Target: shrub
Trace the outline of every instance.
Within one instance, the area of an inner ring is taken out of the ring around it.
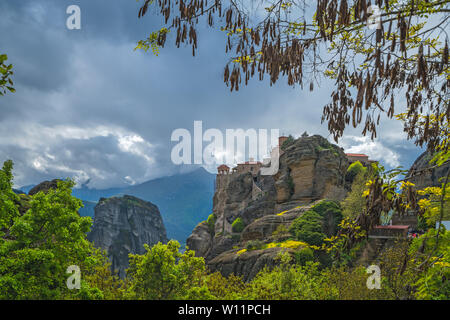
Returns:
[[[313,261],[314,259],[314,253],[312,249],[307,247],[306,248],[302,248],[302,249],[296,252],[295,252],[294,256],[296,263],[303,266],[304,264],[305,266],[308,261]]]
[[[288,234],[288,230],[287,228],[284,224],[280,224],[272,234],[273,237],[278,240],[282,238]]]
[[[308,210],[302,215],[294,220],[289,229],[289,231],[293,234],[295,239],[301,241],[305,242],[311,245],[321,245],[325,236],[322,232],[322,217],[316,212],[312,210]]]
[[[262,241],[258,240],[250,240],[252,241],[248,241],[246,245],[246,248],[248,251],[253,250],[258,250],[263,248],[264,247],[264,243]]]
[[[245,227],[245,226],[241,218],[239,216],[237,219],[236,218],[232,224],[232,231],[235,232],[239,233],[242,232]]]
[[[208,216],[207,220],[208,228],[209,226],[209,231],[212,233],[214,233],[216,220],[216,217],[214,213],[212,213],[212,214]]]
[[[342,211],[340,205],[336,201],[325,200],[320,202],[307,211],[302,215],[294,220],[289,229],[289,231],[293,234],[295,239],[306,242],[311,245],[321,245],[326,237],[329,237],[336,234],[339,227],[338,226],[342,219]]]
[[[324,200],[313,206],[312,210],[317,213],[322,217],[322,232],[326,234],[329,237],[336,234],[338,230],[338,226],[343,218],[342,213],[341,205],[337,202],[328,200]]]
[[[365,174],[367,170],[368,169],[361,164],[361,162],[357,161],[356,161],[349,166],[347,170],[346,179],[348,181],[353,182],[354,178],[360,173]]]

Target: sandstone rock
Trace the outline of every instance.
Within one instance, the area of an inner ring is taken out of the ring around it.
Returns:
[[[330,143],[324,137],[316,136],[304,136],[292,142],[284,148],[279,160],[280,166],[278,173],[273,176],[263,176],[249,172],[224,175],[218,175],[216,179],[216,190],[213,200],[213,211],[216,217],[216,222],[211,236],[202,225],[197,226],[187,241],[189,248],[197,252],[198,256],[204,257],[207,264],[215,270],[219,270],[225,274],[234,273],[238,275],[245,274],[245,277],[251,277],[265,264],[271,265],[276,263],[268,250],[260,253],[253,252],[249,255],[236,256],[233,247],[242,248],[248,240],[263,240],[267,242],[279,225],[289,226],[292,221],[308,208],[314,202],[320,199],[331,199],[342,200],[346,193],[345,184],[345,177],[348,164],[347,158],[342,149]],[[241,219],[246,226],[240,235],[232,232],[232,224],[237,218]],[[277,214],[284,211],[289,211],[279,216]],[[254,197],[256,188],[258,197]]]
[[[291,223],[298,217],[303,213],[311,208],[311,205],[292,209],[286,212],[281,215],[267,215],[255,220],[251,223],[242,231],[241,238],[241,242],[246,242],[252,240],[264,240],[270,238],[275,230],[281,225],[283,225],[288,229]]]
[[[122,197],[101,198],[95,208],[95,213],[94,224],[92,230],[88,235],[88,239],[93,242],[95,246],[106,250],[109,258],[112,264],[112,269],[118,271],[120,277],[125,277],[125,270],[129,265],[128,253],[141,254],[145,253],[144,244],[151,246],[159,242],[167,243],[166,231],[158,207],[153,204],[131,196],[126,195]]]
[[[330,143],[324,138],[318,135],[309,137],[305,137],[298,139],[284,151],[280,158],[280,170],[276,177],[277,201],[279,203],[295,200],[310,201],[321,199],[341,199],[345,194],[345,175],[348,165],[348,161],[342,149]]]
[[[231,250],[223,253],[208,262],[208,267],[211,272],[219,271],[223,276],[227,276],[234,274],[242,277],[244,281],[248,281],[254,278],[260,270],[261,271],[266,265],[269,269],[277,264],[276,258],[280,252],[285,252],[292,253],[293,249],[275,247],[266,249],[248,251],[237,255],[238,249]]]
[[[210,232],[209,227],[205,221],[197,225],[194,230],[192,234],[187,238],[186,244],[189,249],[195,248],[195,252],[196,256],[204,257],[208,255],[212,245],[212,236]]]

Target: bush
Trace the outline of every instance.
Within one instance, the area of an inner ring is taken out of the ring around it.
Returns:
[[[304,264],[305,266],[308,261],[313,261],[314,259],[314,253],[312,249],[310,248],[303,248],[299,251],[295,252],[294,256],[297,263],[298,264],[303,266]]]
[[[252,241],[248,241],[246,245],[246,249],[249,251],[254,250],[258,250],[263,248],[264,247],[264,243],[262,241],[258,240],[250,240]]]
[[[338,202],[325,200],[320,202],[307,211],[302,215],[294,220],[289,229],[289,230],[297,240],[305,242],[311,245],[321,245],[326,237],[329,237],[336,234],[338,230],[338,226],[342,219],[342,211]]]
[[[216,217],[214,213],[212,213],[212,214],[208,216],[207,221],[207,222],[209,229],[210,233],[214,233],[216,220]]]
[[[282,224],[278,226],[274,232],[273,230],[272,236],[277,240],[278,240],[282,238],[288,234],[288,230],[286,226],[283,224]]]
[[[321,245],[325,236],[322,232],[322,217],[316,212],[312,210],[308,210],[302,215],[294,220],[289,229],[289,230],[294,236],[296,240],[302,241],[307,243],[311,245]]]
[[[367,170],[368,169],[361,164],[361,162],[357,161],[356,161],[349,166],[347,170],[346,179],[348,181],[353,182],[354,178],[360,173],[365,174]]]
[[[322,217],[322,232],[326,234],[329,237],[336,234],[339,228],[338,226],[343,218],[341,206],[338,202],[328,200],[324,200],[313,206],[312,210],[317,213]]]
[[[241,218],[239,216],[237,219],[236,218],[232,224],[232,231],[238,233],[242,232],[245,227],[245,226]]]
[[[305,242],[311,245],[317,245],[317,246],[321,245],[326,237],[324,233],[320,232],[302,231],[300,231],[297,235],[297,240]]]

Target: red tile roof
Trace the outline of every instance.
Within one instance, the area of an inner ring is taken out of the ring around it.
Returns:
[[[376,229],[409,229],[410,226],[406,225],[391,225],[381,226],[379,225],[374,227]]]
[[[362,157],[368,157],[368,155],[364,154],[348,153],[346,153],[347,156]]]
[[[229,169],[229,167],[227,165],[223,164],[221,165],[216,169],[221,170]]]

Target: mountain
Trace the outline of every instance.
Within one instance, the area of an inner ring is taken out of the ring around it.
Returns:
[[[199,221],[205,220],[212,211],[212,198],[214,194],[214,187],[215,175],[208,173],[203,167],[189,173],[164,177],[148,181],[138,185],[122,188],[98,189],[92,189],[85,187],[73,189],[73,195],[82,200],[84,205],[80,210],[80,215],[94,217],[94,207],[100,198],[109,198],[114,196],[127,195],[134,196],[157,205],[161,213],[167,232],[168,238],[177,240],[181,243],[185,243],[186,239]],[[33,186],[22,187],[22,191],[32,189]]]
[[[84,207],[79,210],[81,216],[87,216],[94,217],[94,207],[100,198],[109,198],[114,196],[129,195],[134,196],[146,201],[149,201],[157,205],[161,213],[167,232],[168,239],[175,239],[184,244],[186,240],[198,222],[205,220],[212,211],[212,198],[214,194],[214,189],[215,175],[208,173],[204,168],[200,168],[188,173],[159,178],[145,182],[141,184],[122,188],[92,189],[84,186],[80,188],[73,188],[73,195],[83,201]],[[21,191],[27,193],[33,189],[34,185],[20,187]]]

